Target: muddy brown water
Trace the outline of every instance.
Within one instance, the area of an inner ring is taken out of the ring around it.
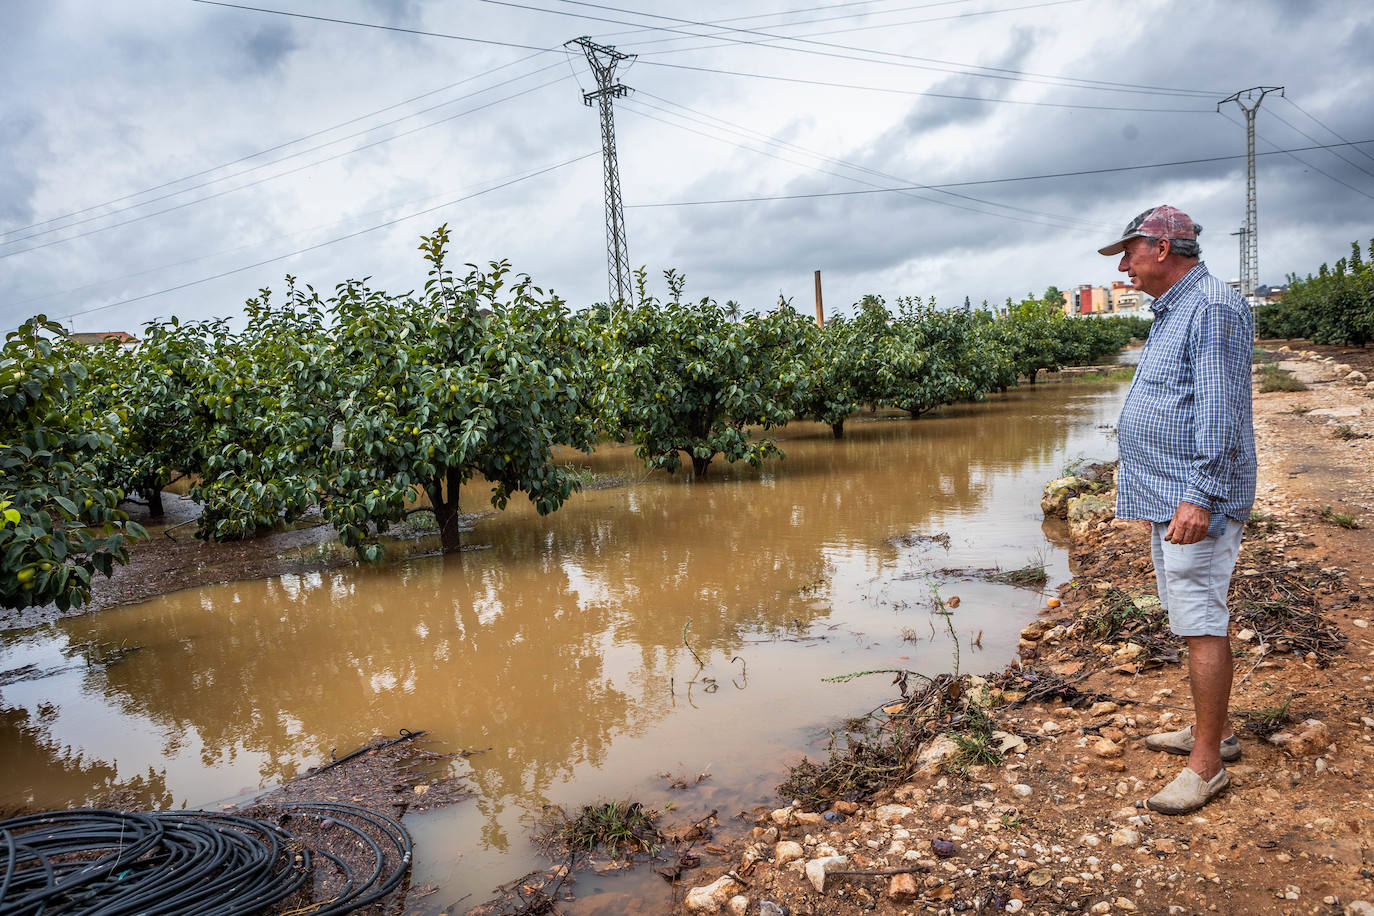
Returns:
[[[1015,568],[1042,557],[1053,585],[1068,578],[1065,555],[1037,508],[1040,487],[1076,457],[1113,457],[1111,433],[1125,389],[1120,383],[1038,385],[913,422],[896,418],[853,419],[840,442],[820,425],[796,424],[781,432],[787,459],[756,469],[715,465],[706,484],[644,472],[627,446],[575,458],[598,475],[628,477],[624,485],[583,492],[549,518],[522,504],[477,522],[461,555],[415,559],[383,569],[351,568],[181,591],[140,604],[0,634],[0,806],[67,806],[117,787],[151,806],[204,806],[244,798],[375,734],[426,728],[438,750],[477,752],[454,763],[478,794],[456,807],[406,818],[417,838],[416,882],[439,887],[414,912],[458,912],[487,898],[493,886],[546,864],[531,845],[531,824],[544,807],[634,797],[685,822],[717,808],[723,818],[774,797],[787,765],[823,745],[828,728],[893,696],[889,675],[824,684],[826,676],[877,668],[949,671],[956,647],[930,612],[932,588],[962,598],[954,617],[963,671],[1000,669],[1014,653],[1018,631],[1043,605],[1043,594],[938,571],[970,567]],[[574,912],[661,910],[669,888],[642,871],[579,877]],[[708,777],[686,791],[670,789],[671,776],[693,780]],[[949,546],[915,538],[944,532]]]

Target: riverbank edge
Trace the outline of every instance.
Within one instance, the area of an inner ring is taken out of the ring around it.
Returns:
[[[998,762],[957,769],[935,755],[914,778],[857,802],[839,801],[820,811],[793,805],[752,812],[754,827],[682,884],[675,913],[889,914],[982,912],[1067,913],[1295,913],[1374,914],[1374,779],[1374,696],[1367,658],[1374,657],[1368,575],[1374,553],[1369,531],[1336,525],[1319,547],[1308,531],[1333,513],[1298,506],[1290,481],[1312,463],[1306,449],[1295,447],[1305,466],[1285,460],[1284,445],[1312,440],[1312,421],[1374,427],[1358,405],[1374,395],[1349,385],[1329,356],[1274,351],[1268,357],[1311,385],[1307,394],[1255,394],[1262,493],[1238,572],[1260,557],[1325,579],[1315,600],[1322,620],[1347,642],[1330,660],[1312,654],[1281,657],[1241,639],[1233,714],[1242,709],[1291,712],[1276,745],[1240,728],[1246,758],[1230,767],[1234,785],[1221,799],[1191,816],[1168,818],[1145,810],[1143,800],[1170,780],[1184,761],[1145,750],[1143,736],[1191,721],[1186,665],[1179,659],[1147,669],[1129,640],[1105,645],[1095,663],[1062,633],[1101,609],[1104,592],[1149,598],[1155,592],[1148,545],[1137,525],[1102,514],[1074,524],[1072,550],[1075,579],[1060,588],[1060,598],[1023,632],[1020,657],[1000,673],[1003,679],[1029,667],[1058,676],[1082,694],[1113,698],[1079,706],[1055,700],[993,713],[999,729],[1013,737]],[[1360,449],[1368,488],[1374,448],[1344,440],[1339,427],[1317,450]]]

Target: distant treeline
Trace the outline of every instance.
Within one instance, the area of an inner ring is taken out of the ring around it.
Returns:
[[[1256,331],[1260,337],[1279,338],[1305,338],[1320,344],[1343,344],[1362,347],[1374,339],[1374,240],[1370,241],[1367,257],[1362,257],[1359,242],[1352,242],[1350,256],[1337,261],[1334,268],[1323,262],[1315,277],[1310,274],[1304,279],[1289,275],[1289,287],[1279,302],[1255,309]]]

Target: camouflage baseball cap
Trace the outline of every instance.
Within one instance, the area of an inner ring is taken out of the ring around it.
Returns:
[[[1098,249],[1101,255],[1115,255],[1123,250],[1127,241],[1136,237],[1164,238],[1174,240],[1195,240],[1200,229],[1187,214],[1169,205],[1162,205],[1142,212],[1129,222],[1118,240]]]

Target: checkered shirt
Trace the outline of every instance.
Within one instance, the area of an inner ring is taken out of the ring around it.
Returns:
[[[1254,333],[1251,312],[1242,297],[1198,263],[1152,305],[1155,317],[1118,423],[1119,451],[1117,517],[1168,523],[1180,502],[1186,501],[1211,511],[1209,537],[1223,533],[1227,517],[1246,521],[1255,496],[1257,462],[1252,426],[1251,369]]]

